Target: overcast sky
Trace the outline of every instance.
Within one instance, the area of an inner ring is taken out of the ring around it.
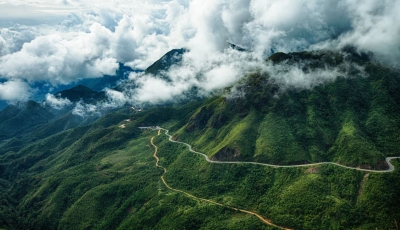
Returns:
[[[373,52],[380,60],[390,65],[399,67],[400,53],[400,0],[217,0],[123,0],[103,1],[81,0],[0,0],[0,100],[26,100],[35,92],[34,83],[40,81],[53,85],[66,84],[84,78],[100,77],[105,74],[113,74],[118,67],[118,62],[122,62],[134,68],[144,69],[171,49],[184,47],[191,50],[184,57],[184,68],[171,70],[173,82],[164,82],[150,76],[145,77],[134,75],[130,77],[141,83],[141,88],[134,93],[130,92],[129,100],[154,101],[171,98],[196,85],[206,93],[219,88],[225,87],[240,78],[245,72],[257,67],[270,53],[280,51],[287,52],[318,49],[336,49],[346,45],[352,45],[361,50]],[[252,51],[245,54],[228,49],[228,41]],[[202,79],[194,78],[201,71]],[[115,96],[119,93],[109,92]]]

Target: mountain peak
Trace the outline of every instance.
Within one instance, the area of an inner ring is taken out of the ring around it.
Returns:
[[[88,87],[84,86],[80,84],[79,84],[76,86],[71,88],[70,90],[81,91],[94,91]]]
[[[81,85],[78,85],[70,89],[61,91],[56,93],[55,96],[61,98],[66,98],[73,102],[77,102],[81,100],[86,103],[94,103],[97,101],[105,99],[105,94],[106,93],[102,92],[95,91],[85,86]]]
[[[164,55],[158,60],[148,67],[145,71],[146,74],[151,74],[155,75],[159,74],[163,71],[165,71],[169,69],[172,65],[180,63],[182,59],[183,54],[188,50],[184,48],[180,48],[182,49],[173,49],[168,52]]]

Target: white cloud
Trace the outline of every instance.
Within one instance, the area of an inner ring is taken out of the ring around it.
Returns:
[[[224,66],[219,66],[211,70],[205,74],[205,82],[204,86],[203,86],[206,91],[211,92],[216,89],[220,89],[229,85],[237,81],[239,77],[238,73],[235,69],[228,65],[222,65]]]
[[[0,54],[1,56],[6,54],[7,50],[6,49],[6,42],[0,34]]]
[[[18,78],[27,80],[31,82],[40,81],[47,81],[55,85],[68,83],[81,78],[92,77],[98,77],[107,74],[113,75],[118,67],[117,60],[109,55],[108,48],[110,44],[109,37],[111,33],[108,29],[98,24],[93,24],[90,28],[90,33],[71,33],[65,34],[61,33],[43,36],[40,36],[28,43],[25,43],[19,51],[0,57],[0,75],[11,78]]]
[[[46,97],[44,104],[45,102],[45,104],[50,106],[54,108],[59,110],[60,109],[64,108],[66,106],[72,105],[72,103],[69,99],[65,98],[57,98],[52,94],[47,94]]]
[[[347,4],[353,26],[353,30],[348,33],[342,35],[338,42],[342,45],[352,44],[360,49],[373,52],[381,60],[399,68],[400,68],[400,65],[398,61],[400,58],[400,26],[398,22],[400,21],[400,1],[373,1],[369,0],[365,1],[355,0],[346,0]]]
[[[222,53],[217,52],[213,55],[208,57],[208,62],[198,64],[199,57],[196,53],[190,52],[184,54],[181,64],[172,66],[168,71],[162,74],[169,76],[169,80],[164,79],[159,76],[148,75],[133,73],[129,76],[129,81],[119,85],[124,88],[123,92],[116,97],[124,97],[123,101],[138,104],[147,102],[150,103],[159,103],[184,98],[185,93],[196,88],[200,96],[206,96],[214,91],[231,85],[240,79],[240,77],[253,70],[262,68],[265,64],[262,59],[258,58],[251,53],[245,52],[241,52],[231,49],[227,49]],[[133,82],[135,86],[132,87]]]
[[[109,101],[105,103],[104,103],[103,107],[109,107],[114,108],[123,106],[123,105],[129,101],[129,100],[126,95],[122,92],[121,92],[106,88],[105,90],[106,94],[109,99]]]
[[[337,68],[333,68],[327,67],[319,69],[310,69],[306,72],[303,70],[306,65],[303,63],[292,65],[283,64],[279,65],[272,65],[272,63],[267,64],[263,69],[268,75],[272,81],[279,85],[284,89],[287,88],[291,88],[310,89],[321,84],[333,81],[340,76],[347,77],[346,68],[344,71]]]
[[[104,74],[112,74],[118,66],[117,62],[124,62],[135,68],[146,68],[172,48],[186,47],[191,51],[185,54],[181,68],[172,68],[169,73],[172,83],[150,77],[138,77],[140,88],[135,91],[124,92],[124,100],[157,101],[172,99],[193,87],[197,87],[206,94],[215,89],[229,85],[245,73],[259,67],[267,56],[276,51],[289,52],[323,48],[336,49],[348,45],[352,45],[359,49],[373,52],[378,59],[399,68],[400,50],[399,44],[400,38],[400,1],[394,0],[377,1],[371,0],[329,0],[325,1],[313,0],[161,0],[138,1],[119,0],[104,2],[81,0],[63,0],[50,2],[42,0],[12,0],[13,5],[22,5],[37,12],[51,13],[64,20],[58,25],[42,24],[38,22],[30,27],[15,23],[0,29],[0,75],[5,78],[31,82],[47,81],[54,85],[72,82],[80,78],[99,77]],[[249,50],[252,54],[239,54],[230,50],[227,41],[239,45]],[[294,69],[292,73],[297,76],[299,86],[306,77]],[[10,1],[0,0],[3,5]],[[33,19],[38,15],[27,15]]]
[[[101,114],[100,109],[95,105],[83,103],[81,100],[80,102],[78,102],[72,112],[72,114],[77,115],[82,117],[91,116],[100,116]]]
[[[191,83],[175,82],[171,83],[161,79],[146,76],[142,78],[138,79],[139,87],[136,92],[134,99],[139,102],[159,103],[171,100],[176,96],[180,95],[184,92],[190,89]]]
[[[31,94],[31,91],[28,84],[22,81],[18,80],[10,80],[3,83],[0,83],[0,100],[13,101],[23,101],[28,99]]]

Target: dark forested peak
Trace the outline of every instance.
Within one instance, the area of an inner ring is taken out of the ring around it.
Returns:
[[[77,102],[81,100],[85,102],[86,103],[93,103],[97,101],[105,99],[105,93],[103,92],[99,92],[92,90],[89,88],[85,86],[82,85],[78,85],[70,89],[61,91],[55,94],[56,96],[57,97],[62,98],[66,98],[73,102]]]
[[[74,91],[89,92],[93,92],[95,91],[90,89],[90,88],[79,84],[79,85],[76,86],[68,90],[61,91],[60,94],[61,92],[70,91]]]
[[[334,66],[340,64],[344,62],[351,63],[355,63],[359,65],[363,65],[372,60],[372,54],[361,51],[359,51],[353,47],[347,46],[342,49],[343,50],[337,51],[326,50],[312,51],[308,51],[288,53],[278,52],[271,55],[267,60],[272,62],[274,64],[280,64],[284,62],[289,64],[304,63],[318,63],[322,65]]]
[[[165,71],[169,69],[172,65],[180,63],[182,59],[182,55],[186,52],[187,52],[187,49],[183,48],[179,49],[174,49],[168,52],[162,57],[146,69],[145,72],[147,74],[151,74],[155,75],[159,74],[163,71]]]
[[[232,43],[228,42],[230,48],[231,48],[235,50],[243,52],[244,51],[248,51],[246,49]]]
[[[268,58],[267,61],[271,61],[274,64],[280,64],[285,63],[289,64],[310,63],[318,63],[323,66],[325,65],[329,65],[331,66],[339,64],[343,62],[344,55],[338,52],[326,51],[313,51],[311,52],[305,51],[301,52],[287,53],[279,52],[275,53]]]
[[[26,103],[26,108],[29,109],[35,109],[40,107],[40,104],[32,100],[28,100]]]
[[[271,61],[275,64],[276,64],[289,59],[291,58],[291,55],[281,52],[279,52],[272,54],[267,60],[267,61]]]

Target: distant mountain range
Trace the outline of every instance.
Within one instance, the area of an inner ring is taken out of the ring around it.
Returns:
[[[80,81],[65,85],[61,85],[54,87],[42,82],[43,83],[36,83],[35,85],[31,86],[37,90],[31,99],[38,102],[44,100],[47,93],[55,93],[60,91],[67,90],[75,86],[80,85],[85,86],[93,90],[98,91],[102,91],[105,87],[112,88],[116,87],[118,82],[122,80],[127,79],[129,75],[129,73],[134,72],[142,72],[142,70],[135,70],[131,68],[120,63],[119,67],[114,76],[103,76],[96,78],[89,78],[80,80]],[[9,104],[5,101],[0,100],[0,110],[4,109],[7,105]]]

